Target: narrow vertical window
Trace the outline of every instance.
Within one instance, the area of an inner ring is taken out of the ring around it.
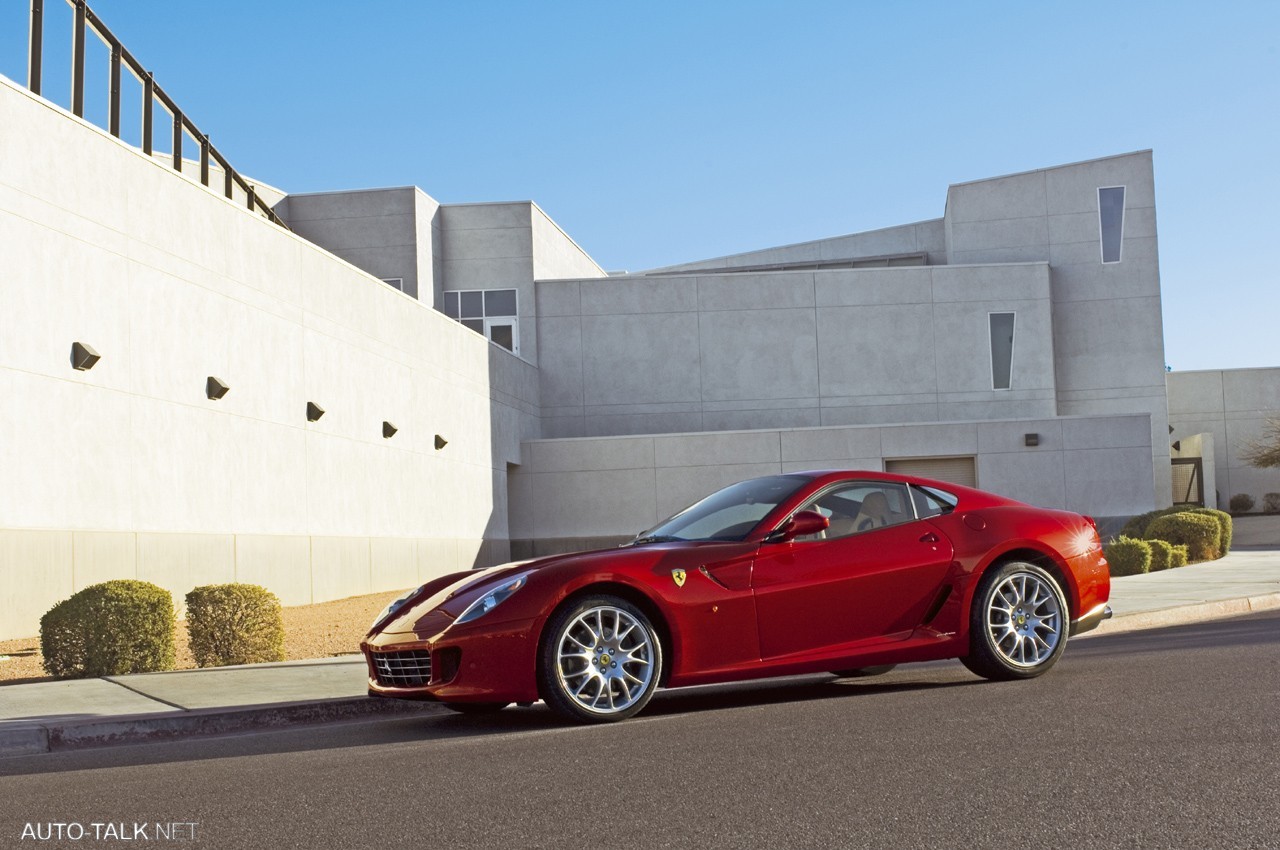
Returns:
[[[993,389],[1006,391],[1011,385],[1011,373],[1014,339],[1015,313],[989,313],[991,357]]]
[[[1121,250],[1123,234],[1125,186],[1100,188],[1098,191],[1100,231],[1103,263],[1117,263],[1121,261]]]

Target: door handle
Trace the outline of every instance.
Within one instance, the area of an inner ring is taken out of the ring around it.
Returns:
[[[920,542],[927,543],[937,543],[940,539],[936,533],[929,532],[920,537]]]

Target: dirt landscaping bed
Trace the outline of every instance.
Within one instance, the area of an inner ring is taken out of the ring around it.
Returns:
[[[286,660],[299,660],[328,657],[358,652],[359,643],[375,616],[403,591],[392,591],[317,604],[283,608]],[[8,655],[8,660],[0,660],[0,685],[49,680],[43,668],[38,637],[0,641],[0,659]],[[177,669],[192,669],[196,667],[189,649],[185,620],[178,623],[176,638]]]

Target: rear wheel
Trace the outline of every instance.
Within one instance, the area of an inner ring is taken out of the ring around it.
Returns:
[[[972,605],[970,619],[970,654],[961,661],[974,673],[992,680],[1028,679],[1041,675],[1054,665],[1064,650],[1067,640],[1067,620],[1068,608],[1064,592],[1055,578],[1042,568],[1026,562],[1009,562],[989,570],[980,581]]]
[[[892,664],[884,665],[874,666],[844,670],[832,671],[833,675],[843,678],[860,678],[878,676],[889,672],[894,669],[898,665]]]
[[[540,692],[549,707],[563,716],[579,722],[610,722],[628,718],[642,710],[656,689],[662,670],[662,648],[656,631],[645,613],[625,600],[611,596],[591,596],[563,608],[550,619],[543,634],[540,647],[539,682]]]

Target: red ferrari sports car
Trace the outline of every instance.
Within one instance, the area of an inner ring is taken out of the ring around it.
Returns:
[[[846,470],[791,473],[747,480],[718,491],[617,548],[568,554],[443,576],[395,600],[375,622],[362,644],[372,696],[438,700],[460,712],[482,712],[540,699],[567,718],[584,722],[617,721],[638,713],[658,688],[822,672],[845,676],[875,675],[903,662],[958,658],[974,673],[992,679],[1024,679],[1041,675],[1059,659],[1069,636],[1094,628],[1109,615],[1110,572],[1092,519],[1071,512],[1041,509],[975,489],[888,473]]]

